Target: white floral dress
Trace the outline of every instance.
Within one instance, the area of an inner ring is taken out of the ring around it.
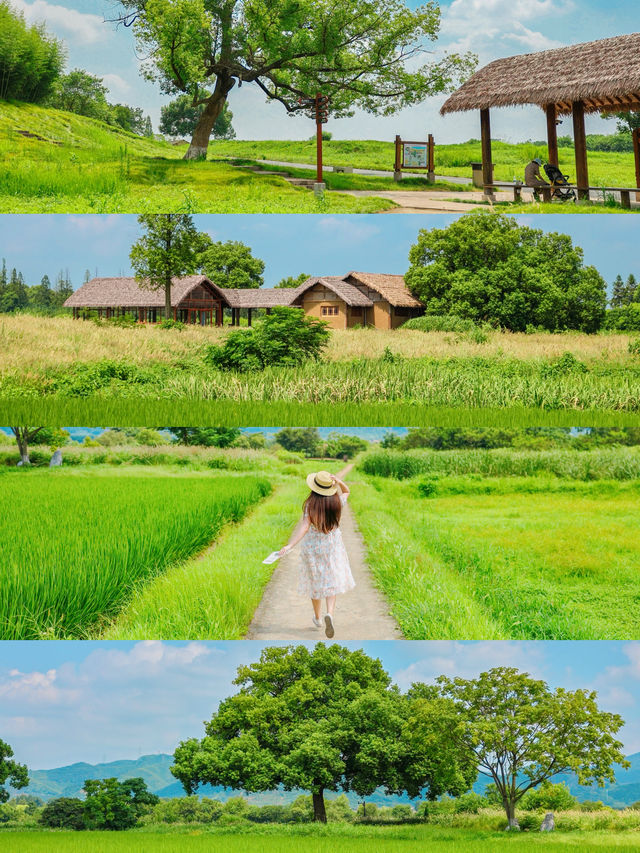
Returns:
[[[314,599],[318,599],[344,593],[353,588],[355,584],[340,529],[336,527],[328,533],[323,533],[311,525],[301,542],[301,557],[298,588],[300,594]],[[344,493],[341,497],[342,506],[346,505],[347,497]]]

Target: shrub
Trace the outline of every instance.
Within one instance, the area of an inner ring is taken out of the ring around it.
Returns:
[[[522,798],[520,802],[520,807],[525,810],[530,811],[542,810],[547,811],[565,811],[575,808],[577,804],[577,799],[572,795],[567,787],[564,783],[554,784],[548,781],[541,784],[538,788],[530,789]]]
[[[633,340],[629,341],[628,350],[631,355],[640,356],[640,338],[634,338]]]
[[[433,479],[425,479],[418,483],[417,489],[421,497],[429,498],[435,495],[437,491],[437,482]]]
[[[472,791],[458,797],[455,801],[454,809],[457,814],[466,813],[477,814],[480,808],[486,808],[489,804],[487,798]]]
[[[588,372],[587,366],[579,360],[570,352],[566,352],[555,360],[547,364],[542,365],[541,372],[542,376],[547,377],[559,376],[577,373],[584,373]]]
[[[402,329],[416,330],[426,332],[438,331],[445,332],[459,332],[457,333],[471,332],[477,328],[476,324],[473,320],[453,315],[425,315],[420,317],[412,318],[402,325]]]
[[[235,370],[243,372],[261,370],[269,366],[296,366],[309,359],[319,359],[329,340],[330,333],[325,322],[314,318],[305,316],[299,308],[277,307],[253,328],[231,332],[222,346],[210,346],[205,361],[220,370]]]
[[[606,808],[606,807],[602,801],[596,801],[586,800],[579,803],[579,808],[581,811],[590,812],[600,811]]]
[[[537,813],[531,813],[519,817],[518,820],[521,831],[534,831],[539,830],[543,817]]]
[[[164,317],[158,324],[160,328],[165,329],[174,329],[180,331],[184,330],[186,327],[185,323],[175,320],[172,318],[168,318]]]
[[[640,331],[640,303],[636,302],[632,302],[622,307],[612,308],[606,312],[604,323],[604,329],[612,331]]]
[[[62,797],[52,800],[46,804],[40,817],[40,823],[45,826],[52,828],[79,830],[87,829],[84,817],[84,802],[77,798]]]

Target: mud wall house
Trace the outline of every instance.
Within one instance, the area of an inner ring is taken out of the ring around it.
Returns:
[[[75,319],[88,310],[96,312],[99,317],[107,319],[131,314],[138,322],[155,323],[164,318],[165,289],[151,290],[140,286],[135,278],[94,278],[83,285],[66,300],[64,307],[71,308]],[[223,309],[230,307],[224,292],[203,274],[172,279],[171,302],[174,319],[187,324],[210,325],[223,325]]]
[[[395,329],[411,318],[423,313],[423,306],[407,289],[403,276],[386,274],[351,272],[341,277],[311,277],[292,292],[291,305],[300,305],[307,315],[317,317],[325,321],[334,329],[351,328],[355,326],[368,326],[380,329]]]

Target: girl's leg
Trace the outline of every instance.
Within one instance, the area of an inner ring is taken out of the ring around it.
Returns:
[[[314,615],[316,619],[320,620],[321,616],[321,603],[322,605],[321,599],[312,599],[312,603],[314,612]]]
[[[335,607],[336,599],[336,595],[330,596],[326,598],[327,613],[333,616]]]

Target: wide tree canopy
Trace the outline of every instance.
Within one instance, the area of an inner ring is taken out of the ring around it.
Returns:
[[[404,731],[408,702],[393,685],[378,659],[335,645],[318,644],[312,651],[303,646],[264,649],[258,663],[241,667],[235,681],[241,692],[223,701],[207,726],[204,739],[184,741],[175,751],[172,772],[192,794],[202,782],[252,791],[267,791],[282,786],[285,790],[304,789],[312,792],[315,820],[326,821],[324,792],[342,790],[368,796],[381,785],[391,792],[410,787],[413,797],[425,789],[431,797],[448,790],[457,793],[467,785],[446,742],[431,747],[427,759],[414,752],[407,753]],[[437,760],[430,759],[437,751]]]
[[[568,235],[522,226],[512,217],[487,213],[473,213],[462,217],[447,227],[420,231],[417,242],[410,250],[410,267],[405,277],[408,288],[431,315],[454,315],[503,327],[512,331],[525,331],[529,325],[554,331],[567,329],[595,332],[602,326],[606,309],[606,283],[594,267],[583,265],[583,249],[574,245]]]
[[[495,785],[510,825],[516,826],[515,807],[526,792],[559,773],[574,772],[582,785],[615,781],[614,765],[629,766],[621,750],[623,744],[614,737],[624,723],[620,716],[599,710],[595,692],[580,690],[550,689],[547,684],[513,668],[497,667],[473,679],[438,677],[440,704],[434,703],[433,688],[414,684],[415,711],[409,730],[413,740],[418,743],[425,737],[431,737],[435,726],[439,726],[451,741],[466,752],[480,773]]]
[[[390,114],[405,106],[422,102],[428,96],[451,90],[475,68],[475,57],[451,54],[421,65],[428,43],[436,40],[441,19],[437,0],[431,0],[412,10],[401,0],[238,0],[121,0],[123,11],[119,19],[133,28],[139,48],[148,59],[143,68],[146,78],[157,81],[164,92],[190,94],[194,105],[205,104],[186,158],[205,157],[211,131],[233,86],[253,83],[260,88],[268,100],[278,100],[291,114],[308,108],[300,100],[314,97],[318,91],[331,98],[331,115],[350,116],[356,107],[377,114]]]
[[[218,286],[224,288],[260,288],[264,283],[263,275],[266,264],[261,259],[254,257],[250,247],[239,241],[230,240],[223,242],[210,242],[204,251],[200,254],[199,261],[201,271]]]

